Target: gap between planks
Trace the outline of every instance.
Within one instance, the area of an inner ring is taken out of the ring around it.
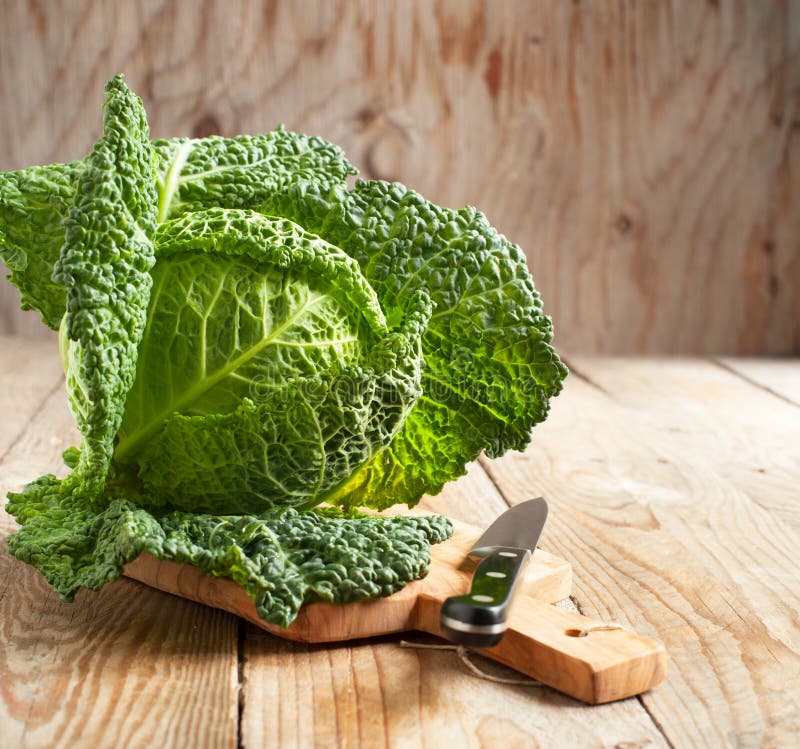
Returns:
[[[246,628],[251,625],[242,618],[238,618],[237,625],[237,699],[236,722],[236,733],[235,737],[236,745],[236,749],[244,749],[242,730],[242,723],[246,706],[246,680],[245,671],[247,659],[245,653]]]
[[[760,390],[765,392],[791,405],[800,407],[800,400],[796,400],[793,395],[787,395],[777,390],[770,384],[759,379],[754,375],[747,372],[740,368],[742,365],[735,359],[729,359],[711,358],[710,362]],[[793,365],[797,367],[797,375],[800,380],[800,360],[778,360],[774,361],[775,366],[780,366]]]

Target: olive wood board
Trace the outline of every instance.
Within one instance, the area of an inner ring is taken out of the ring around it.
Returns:
[[[513,602],[508,630],[498,646],[475,651],[501,662],[557,690],[593,705],[608,702],[645,692],[662,681],[665,674],[665,651],[661,643],[623,629],[596,631],[584,637],[576,634],[601,623],[579,614],[550,605],[571,595],[572,571],[569,562],[537,548]],[[387,598],[348,604],[311,603],[304,606],[289,629],[267,623],[258,616],[253,601],[244,590],[230,579],[208,577],[191,565],[163,561],[144,552],[124,568],[125,575],[160,590],[230,612],[279,637],[306,643],[336,642],[419,629],[440,636],[439,611],[446,598],[468,592],[474,564],[467,554],[482,531],[469,525],[454,522],[455,532],[448,541],[432,546],[430,572]]]

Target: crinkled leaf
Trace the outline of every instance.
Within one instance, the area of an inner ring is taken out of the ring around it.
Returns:
[[[348,504],[384,507],[400,502],[415,504],[423,493],[437,493],[446,482],[464,474],[465,465],[484,451],[493,458],[510,449],[522,449],[529,443],[531,427],[546,418],[550,398],[559,393],[566,370],[552,347],[552,323],[542,312],[541,302],[528,272],[522,251],[491,227],[481,213],[469,207],[457,211],[436,206],[400,184],[359,181],[353,191],[319,189],[308,184],[274,195],[261,207],[266,214],[288,217],[355,257],[379,297],[390,321],[410,296],[425,288],[436,305],[422,343],[425,359],[422,397],[389,447],[377,455],[340,490],[335,500]]]
[[[158,157],[159,221],[186,213],[211,207],[250,208],[259,204],[272,193],[301,182],[309,182],[329,188],[345,184],[347,176],[357,172],[346,159],[341,149],[321,138],[291,132],[282,127],[262,135],[227,138],[212,136],[202,139],[181,138],[155,141],[154,146]]]
[[[0,173],[0,257],[11,271],[10,281],[19,289],[22,309],[35,309],[40,313],[45,324],[54,329],[58,328],[66,306],[66,288],[52,280],[53,269],[59,257],[64,240],[63,221],[76,190],[78,178],[85,166],[81,160],[69,163],[30,168],[13,172]]]
[[[8,538],[9,551],[20,560],[36,566],[64,600],[71,601],[79,588],[97,590],[120,576],[123,565],[135,558],[142,550],[156,548],[164,533],[154,516],[126,501],[110,501],[105,508],[100,509],[65,490],[63,482],[51,475],[45,475],[26,486],[21,493],[9,493],[5,510],[15,517],[22,527]]]
[[[29,485],[21,494],[11,494],[7,509],[24,524],[19,532],[9,537],[9,550],[18,558],[36,566],[64,600],[71,600],[79,588],[98,589],[121,575],[123,566],[145,551],[163,560],[193,565],[210,576],[231,578],[248,592],[263,620],[287,628],[303,604],[315,600],[333,603],[348,603],[389,595],[428,572],[431,544],[443,541],[452,534],[452,525],[443,516],[389,517],[346,516],[326,511],[300,513],[292,509],[275,509],[256,516],[220,516],[177,512],[156,516],[124,499],[114,499],[102,512],[91,511],[80,500],[61,491],[57,478],[46,476]]]
[[[126,396],[135,376],[138,345],[144,330],[152,280],[149,271],[155,260],[152,241],[155,230],[156,196],[153,152],[142,102],[117,75],[107,86],[104,113],[104,135],[96,144],[82,174],[65,222],[65,241],[53,278],[67,288],[67,311],[62,323],[62,339],[70,406],[84,440],[80,463],[66,486],[96,497],[105,483],[116,434],[121,423]]]

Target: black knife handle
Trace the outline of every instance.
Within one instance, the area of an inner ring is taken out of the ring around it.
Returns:
[[[448,598],[441,608],[441,628],[444,635],[453,642],[470,647],[491,647],[500,641],[508,626],[507,620],[509,608],[516,584],[523,574],[531,555],[530,550],[508,547],[494,547],[489,554],[482,559],[475,570],[470,591],[467,595]]]

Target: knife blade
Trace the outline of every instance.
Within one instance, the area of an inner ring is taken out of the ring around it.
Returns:
[[[453,642],[470,647],[491,647],[500,641],[508,626],[508,614],[516,584],[523,575],[532,554],[535,550],[547,517],[548,507],[544,498],[538,497],[512,507],[495,520],[473,546],[468,555],[482,559],[474,571],[469,594],[447,598],[441,609],[440,622],[443,634]]]

